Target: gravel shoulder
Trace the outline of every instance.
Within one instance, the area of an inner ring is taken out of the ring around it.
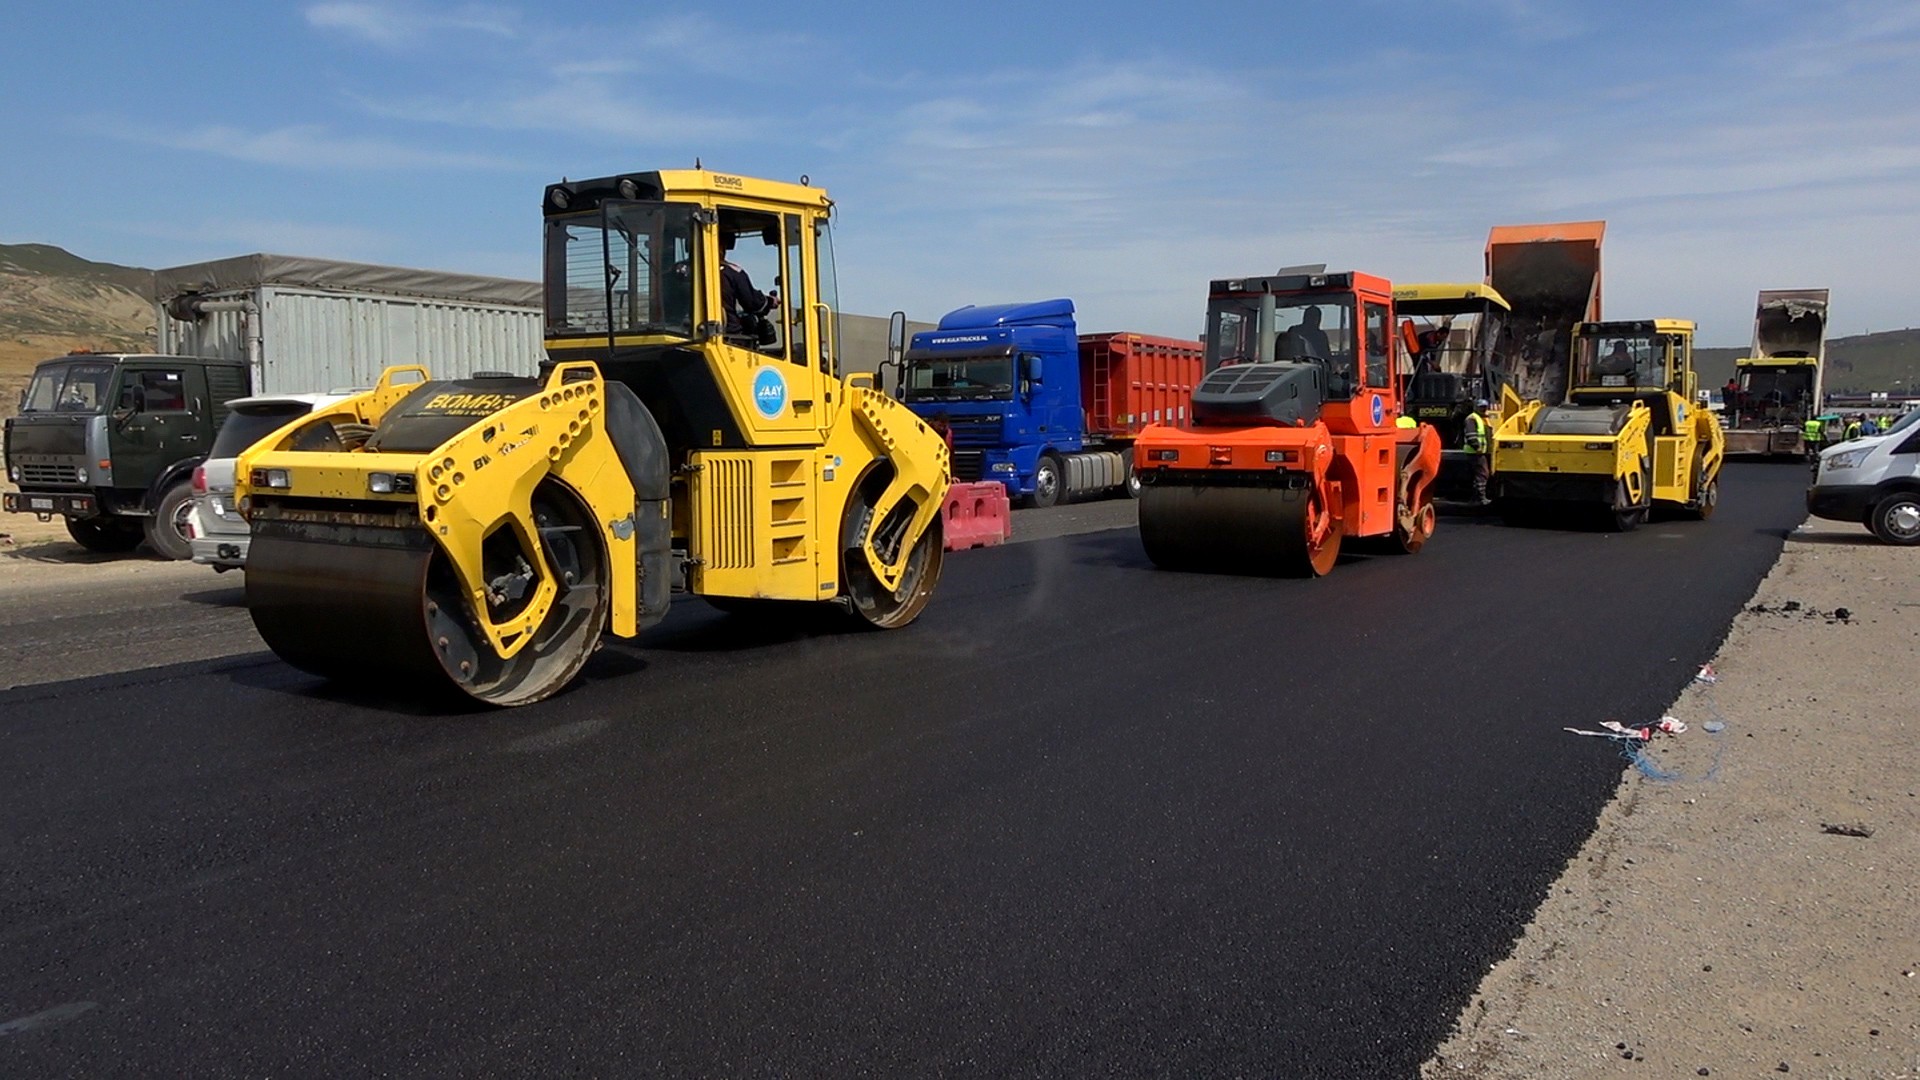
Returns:
[[[1645,752],[1658,777],[1633,766],[1592,836],[1555,885],[1509,958],[1494,967],[1422,1075],[1429,1078],[1723,1076],[1920,1077],[1920,729],[1912,688],[1920,646],[1920,550],[1884,547],[1857,526],[1812,521],[1798,529],[1712,662],[1719,682],[1691,686],[1670,709],[1690,730],[1656,737]],[[1590,730],[1606,719],[1568,702],[1567,724]],[[1593,753],[1615,753],[1617,745],[1595,738]]]

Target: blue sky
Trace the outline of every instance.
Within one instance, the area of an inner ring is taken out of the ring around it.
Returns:
[[[1606,218],[1607,315],[1696,317],[1706,344],[1744,343],[1757,288],[1831,285],[1840,333],[1920,325],[1912,268],[1920,245],[1920,2],[1570,2],[1559,0],[1346,0],[1342,4],[900,3],[686,5],[335,0],[298,4],[79,2],[17,9],[0,41],[0,242],[52,242],[94,259],[159,267],[262,250],[526,277],[537,275],[538,197],[550,179],[703,163],[714,169],[786,179],[808,174],[837,198],[839,280],[846,310],[934,317],[961,304],[1071,295],[1087,329],[1197,335],[1207,280],[1319,260],[1403,280],[1476,279],[1490,224]]]

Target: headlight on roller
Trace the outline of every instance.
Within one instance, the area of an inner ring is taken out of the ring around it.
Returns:
[[[368,475],[368,487],[371,494],[413,494],[415,490],[415,479],[412,474],[375,472]]]
[[[290,475],[286,469],[266,469],[256,468],[251,471],[251,485],[257,488],[276,489],[282,490],[291,488]]]

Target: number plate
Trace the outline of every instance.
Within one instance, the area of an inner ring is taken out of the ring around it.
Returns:
[[[54,500],[48,498],[31,498],[29,501],[29,508],[35,510],[53,510],[55,505]]]

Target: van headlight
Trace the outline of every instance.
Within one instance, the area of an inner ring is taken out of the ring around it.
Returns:
[[[1829,470],[1849,470],[1857,467],[1862,464],[1869,453],[1870,449],[1864,449],[1850,450],[1836,454],[1826,459],[1826,465]]]

